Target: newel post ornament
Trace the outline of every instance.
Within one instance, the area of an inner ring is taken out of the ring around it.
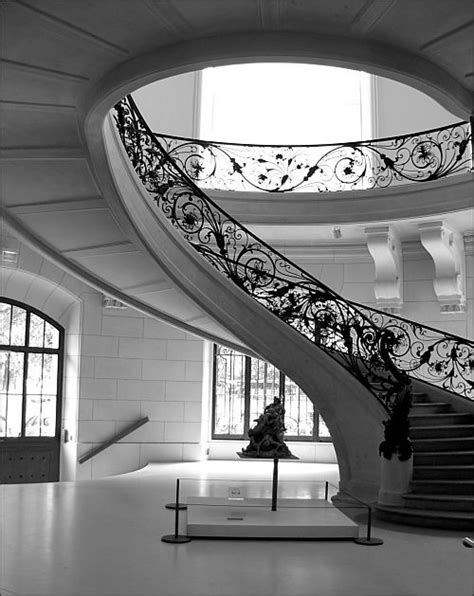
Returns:
[[[403,495],[408,492],[413,472],[413,447],[409,435],[409,414],[412,403],[412,391],[411,380],[407,374],[397,369],[392,362],[388,367],[398,382],[389,390],[393,394],[388,401],[393,403],[389,419],[384,421],[384,440],[380,443],[379,450],[381,469],[380,485],[378,497],[378,503],[382,505],[399,506],[403,504]],[[388,356],[392,339],[388,333],[381,342],[381,353],[385,360]]]

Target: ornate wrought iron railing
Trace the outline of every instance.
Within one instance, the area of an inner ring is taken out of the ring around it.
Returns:
[[[298,191],[315,192],[327,192],[384,188],[401,184],[437,180],[455,174],[467,172],[472,168],[471,128],[468,122],[459,122],[452,125],[413,134],[367,141],[309,146],[269,146],[236,144],[198,140],[154,133],[163,148],[183,172],[198,186],[202,188],[226,190],[280,192]]]
[[[352,303],[379,328],[392,332],[395,342],[391,348],[390,355],[391,359],[398,369],[412,377],[443,388],[474,400],[474,342],[452,334],[448,334],[434,328],[414,322],[399,316],[390,314],[358,304]]]
[[[115,120],[126,151],[138,176],[165,217],[208,262],[271,312],[335,358],[368,388],[390,413],[407,381],[407,375],[425,380],[468,398],[474,398],[474,383],[471,377],[474,365],[474,344],[464,339],[427,328],[347,301],[254,235],[219,207],[176,164],[147,125],[130,96],[115,105]]]

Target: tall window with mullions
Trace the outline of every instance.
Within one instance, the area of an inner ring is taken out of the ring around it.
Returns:
[[[248,429],[252,426],[255,419],[262,413],[265,406],[273,401],[274,395],[284,399],[286,413],[285,417],[286,439],[304,441],[329,441],[330,437],[327,427],[309,399],[295,383],[272,365],[266,362],[252,358],[223,346],[215,345],[214,350],[213,406],[213,419],[212,438],[217,439],[247,439]]]
[[[58,325],[26,306],[3,299],[0,303],[0,437],[10,438],[29,437],[52,437],[56,435],[60,361],[62,359],[62,330]]]

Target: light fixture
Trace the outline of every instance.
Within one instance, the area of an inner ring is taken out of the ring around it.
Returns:
[[[16,264],[18,260],[18,252],[14,250],[6,249],[2,249],[2,262],[5,263],[12,264]]]
[[[104,295],[103,298],[103,307],[107,309],[126,309],[127,307],[128,306],[124,304],[118,300],[109,296]]]

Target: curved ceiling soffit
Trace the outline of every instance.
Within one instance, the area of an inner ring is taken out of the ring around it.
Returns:
[[[70,289],[53,281],[37,272],[31,271],[19,264],[13,268],[7,268],[15,279],[23,279],[28,281],[29,289],[28,303],[41,312],[57,320],[57,319],[66,309],[79,300],[81,300],[81,296],[75,293]],[[40,293],[43,298],[43,302],[39,303],[36,299],[38,295],[35,290],[39,288],[47,288],[50,294],[55,293],[56,300],[54,304],[54,311],[43,304],[44,300],[44,295]],[[24,296],[14,295],[9,292],[8,281],[2,289],[2,296],[20,301],[24,301]],[[4,267],[0,266],[0,270]]]
[[[266,61],[271,62],[283,61],[329,65],[357,69],[398,81],[424,92],[461,119],[468,120],[472,112],[473,100],[472,93],[446,71],[423,57],[381,43],[347,37],[326,37],[280,32],[273,33],[219,36],[207,38],[200,38],[160,48],[155,51],[138,56],[122,63],[111,71],[90,90],[81,103],[81,112],[87,139],[99,133],[106,114],[114,104],[127,94],[136,89],[158,80],[212,66]]]
[[[221,343],[235,350],[254,355],[251,351],[240,345],[225,340],[165,313],[135,297],[127,295],[122,291],[86,270],[81,266],[60,254],[32,231],[28,229],[4,208],[0,204],[0,222],[27,246],[31,248],[41,256],[56,265],[69,275],[77,279],[97,291],[103,293],[144,314],[214,343]]]

